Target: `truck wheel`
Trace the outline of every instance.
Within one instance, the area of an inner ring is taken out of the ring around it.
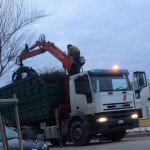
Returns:
[[[50,139],[51,144],[54,146],[59,146],[60,145],[60,141],[57,139]],[[64,137],[62,139],[62,144],[65,145],[66,144],[68,140]]]
[[[109,135],[108,139],[114,141],[119,141],[124,138],[126,131],[115,131],[117,132],[113,132]]]
[[[73,143],[78,146],[81,146],[89,144],[90,140],[90,137],[89,137],[85,128],[82,122],[78,121],[74,122],[71,126],[70,131],[70,137]]]
[[[41,133],[40,132],[38,129],[38,128],[31,126],[25,126],[21,129],[21,133],[22,133],[24,138],[30,139],[34,139],[35,140],[36,139],[36,135]]]
[[[24,139],[28,139],[30,135],[28,135],[28,132],[24,129],[22,129],[21,132]]]
[[[59,146],[60,145],[60,141],[56,139],[51,139],[50,141],[53,146]]]

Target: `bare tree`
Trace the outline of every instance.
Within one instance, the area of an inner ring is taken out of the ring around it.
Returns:
[[[27,40],[26,39],[26,35],[29,34],[26,27],[27,27],[32,24],[39,19],[45,16],[43,11],[38,11],[35,5],[27,5],[27,0],[0,0],[0,77],[6,73],[15,63],[16,58],[21,50],[22,50],[23,46]]]

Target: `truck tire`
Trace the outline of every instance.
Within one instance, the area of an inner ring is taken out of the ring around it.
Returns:
[[[56,139],[50,139],[50,143],[54,146],[59,146],[60,145],[60,141]]]
[[[87,133],[86,129],[81,121],[76,121],[71,125],[70,130],[70,137],[73,143],[77,146],[81,146],[89,144],[89,143],[91,139]]]
[[[123,131],[119,131],[113,132],[108,136],[108,139],[114,141],[119,141],[124,138],[126,131],[124,129]]]
[[[36,127],[30,126],[26,126],[21,129],[21,133],[22,133],[24,138],[29,139],[37,140],[36,139],[36,135],[40,134],[40,132]]]
[[[22,129],[21,132],[24,139],[29,139],[30,136],[28,132],[24,129]]]
[[[60,142],[59,139],[50,139],[51,144],[54,146],[60,146]],[[62,144],[65,145],[66,144],[68,140],[64,137],[62,139]]]

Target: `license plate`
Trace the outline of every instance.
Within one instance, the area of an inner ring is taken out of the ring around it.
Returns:
[[[118,122],[119,124],[124,123],[124,120],[119,120]]]

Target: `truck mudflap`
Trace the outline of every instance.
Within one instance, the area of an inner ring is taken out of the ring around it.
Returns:
[[[98,115],[96,115],[94,119],[89,119],[89,123],[87,125],[88,130],[89,134],[103,134],[117,131],[121,131],[134,128],[137,127],[139,127],[139,123],[138,118],[131,119],[131,115],[136,113],[136,114],[138,113],[134,110],[129,110],[131,111],[127,110],[129,111],[112,112],[103,113]],[[97,119],[101,117],[103,117],[107,118],[107,121],[103,122],[100,123]]]

